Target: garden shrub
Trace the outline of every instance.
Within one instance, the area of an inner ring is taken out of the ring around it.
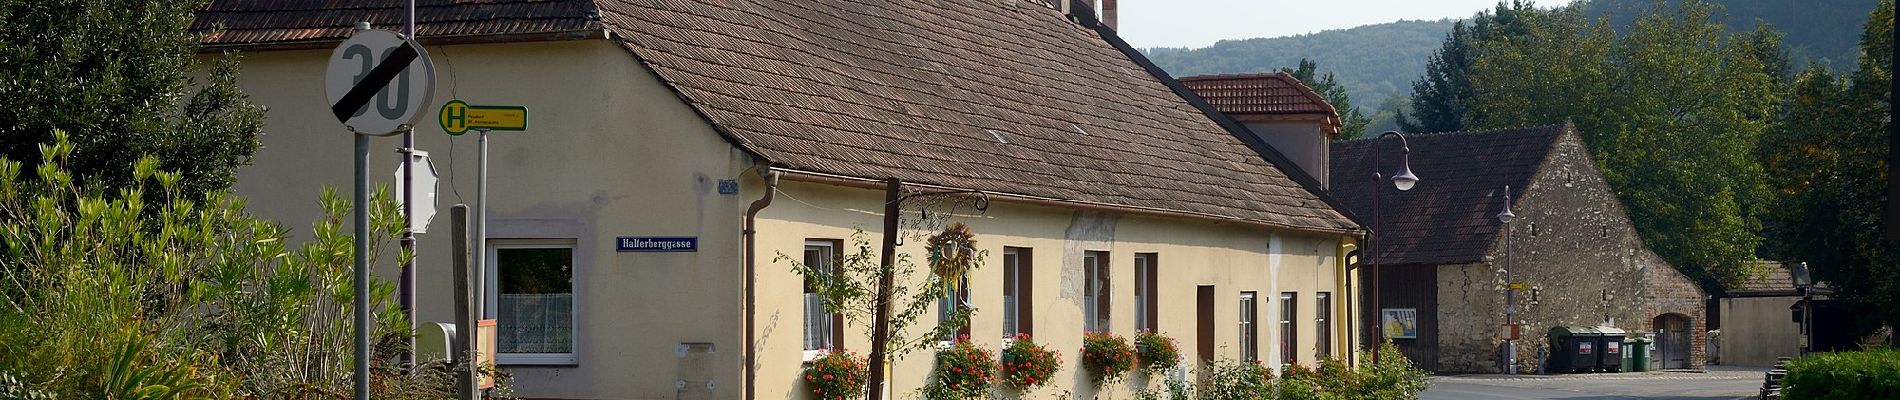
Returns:
[[[30,392],[71,399],[163,398],[343,398],[353,391],[353,240],[345,227],[352,205],[327,189],[320,202],[327,216],[316,223],[300,248],[287,245],[288,231],[276,223],[247,214],[244,200],[222,192],[187,197],[181,173],[159,170],[159,159],[147,157],[135,162],[125,180],[134,184],[109,191],[64,169],[76,148],[65,133],[54,131],[54,142],[41,145],[42,157],[35,167],[0,159],[0,372],[11,376],[0,392],[31,399]],[[394,287],[386,281],[372,280],[372,394],[377,399],[439,399],[453,396],[451,376],[397,365],[409,324],[393,300]],[[405,223],[385,187],[366,206],[371,219],[372,267]],[[398,260],[410,257],[409,252],[396,252]]]
[[[1812,354],[1789,362],[1783,384],[1782,398],[1792,400],[1825,399],[1889,399],[1900,398],[1900,349],[1889,348],[1865,351]]]
[[[1148,330],[1143,330],[1135,336],[1135,345],[1138,360],[1141,368],[1146,371],[1153,373],[1163,372],[1178,366],[1180,357],[1178,345],[1174,339]]]
[[[814,360],[804,372],[804,380],[808,386],[812,388],[813,398],[825,400],[856,399],[863,395],[869,378],[868,362],[848,351],[832,351]]]
[[[1001,381],[1021,391],[1027,391],[1047,384],[1055,372],[1060,369],[1061,363],[1059,355],[1032,341],[1029,334],[1018,334],[1010,345],[1001,352]]]
[[[1206,400],[1251,400],[1272,398],[1272,370],[1254,361],[1216,360],[1200,372],[1199,398]]]
[[[996,366],[993,356],[989,351],[975,346],[966,337],[961,337],[948,349],[940,350],[937,354],[934,375],[935,379],[924,387],[925,398],[932,400],[955,400],[977,398],[986,394],[995,378]]]

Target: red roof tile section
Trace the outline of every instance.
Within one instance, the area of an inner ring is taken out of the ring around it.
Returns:
[[[1494,215],[1501,209],[1502,188],[1507,185],[1517,190],[1525,188],[1557,143],[1571,130],[1565,125],[1464,133],[1408,134],[1411,168],[1422,182],[1409,191],[1396,191],[1389,181],[1369,179],[1374,173],[1370,156],[1376,151],[1385,177],[1397,173],[1401,160],[1401,147],[1398,139],[1386,139],[1389,143],[1380,143],[1377,138],[1336,142],[1331,146],[1331,193],[1353,212],[1372,223],[1371,190],[1381,190],[1382,229],[1378,227],[1381,264],[1445,264],[1481,261],[1501,229]]]
[[[1179,81],[1216,108],[1242,122],[1255,122],[1294,119],[1319,118],[1326,126],[1325,132],[1330,136],[1336,136],[1342,124],[1338,111],[1319,94],[1289,74],[1282,72],[1267,73],[1207,75],[1180,78]]]
[[[491,0],[469,8],[519,3],[523,6],[569,7],[576,15],[533,14],[532,21],[562,21],[597,8],[600,22],[619,36],[622,44],[736,144],[784,169],[875,179],[894,177],[913,182],[1132,209],[1167,211],[1309,231],[1345,232],[1357,229],[1354,223],[1214,121],[1098,33],[1043,4],[1031,1],[745,0],[600,0],[596,8],[559,1]],[[442,15],[485,16],[421,31],[423,36],[480,33],[492,28],[525,26],[519,15],[457,9]],[[341,1],[308,6],[338,23],[331,27],[387,10],[353,11]],[[231,14],[271,8],[243,1],[219,0],[206,9]],[[266,41],[288,33],[253,33]]]

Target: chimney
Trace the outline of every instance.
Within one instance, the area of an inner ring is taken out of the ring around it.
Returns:
[[[1102,0],[1102,21],[1112,30],[1118,30],[1117,7],[1117,0]]]
[[[1053,0],[1060,5],[1056,8],[1073,19],[1080,21],[1090,21],[1086,23],[1094,23],[1099,20],[1096,0]]]

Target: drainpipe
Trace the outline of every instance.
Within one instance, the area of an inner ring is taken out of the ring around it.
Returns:
[[[1360,341],[1363,340],[1361,333],[1355,330],[1355,319],[1359,318],[1359,314],[1352,312],[1358,308],[1357,298],[1353,289],[1356,285],[1351,282],[1356,280],[1352,259],[1356,257],[1363,258],[1363,253],[1355,242],[1353,250],[1346,250],[1346,246],[1341,246],[1340,269],[1343,277],[1341,281],[1344,287],[1345,299],[1345,329],[1343,336],[1347,338],[1346,355],[1346,362],[1348,366],[1358,367],[1356,356],[1359,350]]]
[[[769,166],[761,165],[765,192],[763,196],[751,203],[747,210],[742,234],[744,243],[744,288],[745,328],[744,358],[745,368],[744,373],[745,399],[750,400],[755,398],[756,390],[755,386],[757,371],[755,336],[756,262],[755,256],[756,238],[756,216],[764,208],[770,205],[774,197],[780,172],[770,170]]]

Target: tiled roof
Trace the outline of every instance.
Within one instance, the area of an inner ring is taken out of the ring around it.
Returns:
[[[1365,139],[1333,143],[1331,150],[1331,194],[1366,222],[1372,225],[1371,189],[1379,189],[1382,228],[1374,227],[1381,264],[1443,264],[1481,261],[1500,229],[1495,216],[1502,208],[1502,188],[1508,184],[1514,192],[1524,189],[1556,143],[1571,129],[1563,125],[1467,133],[1409,134],[1410,166],[1420,182],[1409,191],[1397,191],[1388,179],[1400,169],[1401,148],[1399,139]],[[1385,179],[1374,181],[1371,157],[1376,149]]]
[[[1187,101],[1160,72],[1107,29],[1080,23],[1040,2],[1004,0],[966,1],[774,0],[598,0],[598,5],[514,0],[523,5],[570,7],[575,15],[533,14],[534,20],[567,21],[598,9],[599,22],[733,143],[783,169],[875,179],[894,177],[912,182],[1126,208],[1168,211],[1296,229],[1343,233],[1357,225],[1322,199],[1310,177],[1278,168],[1263,155],[1234,135],[1238,128]],[[436,29],[425,23],[420,36],[468,34],[492,27],[518,27],[521,15],[438,9],[441,15],[486,16]],[[388,15],[387,6],[358,12],[347,4],[317,3],[337,28],[366,15]],[[206,10],[274,16],[288,5],[218,0]],[[291,33],[250,33],[261,41]],[[467,7],[498,7],[482,2]]]
[[[1341,122],[1338,111],[1315,91],[1291,75],[1283,72],[1262,73],[1207,75],[1179,78],[1180,82],[1190,88],[1218,110],[1244,122],[1271,120],[1286,116],[1306,116],[1322,118],[1329,136],[1337,135]]]
[[[399,0],[214,0],[200,8],[191,29],[199,33],[203,44],[211,48],[231,46],[253,47],[326,45],[347,37],[356,22],[365,21],[380,29],[400,30],[404,22],[404,2]],[[571,33],[602,30],[595,3],[590,0],[417,0],[417,36],[423,38],[498,36]]]
[[[1759,270],[1763,271],[1762,275],[1754,277],[1730,289],[1730,291],[1791,291],[1795,289],[1790,269],[1785,263],[1764,261],[1758,264]]]
[[[931,184],[1102,204],[1190,212],[1294,228],[1345,230],[1356,225],[1188,102],[1103,36],[1104,30],[1088,28],[1041,4],[1014,1],[891,1],[869,0],[778,1],[705,1],[627,0],[603,3],[603,20],[626,38],[624,44],[742,146],[786,168],[869,178],[892,177]]]

